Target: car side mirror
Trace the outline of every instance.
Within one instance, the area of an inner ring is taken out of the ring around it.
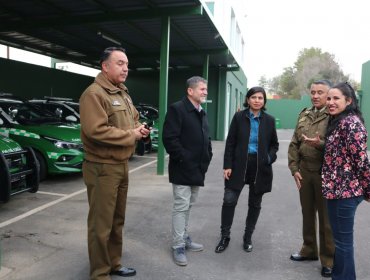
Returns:
[[[15,117],[16,117],[18,113],[18,109],[11,107],[9,107],[9,115],[13,118],[11,119],[15,119]]]
[[[66,117],[65,120],[71,122],[77,122],[78,120],[75,116],[71,115],[70,115]]]
[[[62,117],[63,111],[63,110],[59,108],[58,107],[55,111],[56,116],[60,118]]]

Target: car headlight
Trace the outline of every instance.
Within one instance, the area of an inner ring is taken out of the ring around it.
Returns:
[[[57,139],[49,137],[45,137],[44,135],[44,138],[53,143],[56,147],[64,149],[74,149],[79,150],[81,148],[82,144],[78,143],[70,142]]]
[[[150,130],[150,135],[153,136],[159,135],[158,134],[158,129],[154,128],[152,128],[151,132]]]

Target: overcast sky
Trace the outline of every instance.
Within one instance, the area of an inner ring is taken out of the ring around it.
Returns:
[[[290,0],[233,0],[242,6],[245,15],[240,26],[245,37],[247,66],[246,72],[249,87],[257,85],[259,79],[263,74],[268,79],[281,74],[284,68],[293,66],[300,51],[304,48],[315,47],[334,55],[344,73],[350,75],[350,78],[360,82],[361,76],[362,64],[370,60],[370,11],[367,6],[368,0],[354,0],[350,1],[338,0],[308,0],[304,1]]]

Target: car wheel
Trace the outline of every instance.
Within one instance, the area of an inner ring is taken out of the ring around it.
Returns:
[[[153,152],[152,151],[152,142],[150,141],[149,143],[145,144],[145,150],[149,153]]]
[[[136,150],[137,155],[142,156],[144,155],[145,151],[145,143],[142,141],[138,141],[137,145]]]
[[[28,150],[27,160],[28,166],[30,169],[31,167],[33,171],[32,173],[27,175],[26,180],[27,186],[29,186],[30,187],[29,192],[33,193],[37,192],[39,188],[40,176],[40,166],[35,154],[35,153],[32,148],[28,147],[25,149]]]
[[[47,167],[46,162],[43,156],[40,152],[36,151],[35,152],[36,158],[39,164],[39,180],[41,181],[45,180],[45,179],[47,175]]]

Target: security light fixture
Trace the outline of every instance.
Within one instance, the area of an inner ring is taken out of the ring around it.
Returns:
[[[102,37],[104,39],[114,43],[120,46],[121,46],[121,44],[118,40],[111,37],[105,34],[100,31],[98,31],[97,34],[98,35]]]

